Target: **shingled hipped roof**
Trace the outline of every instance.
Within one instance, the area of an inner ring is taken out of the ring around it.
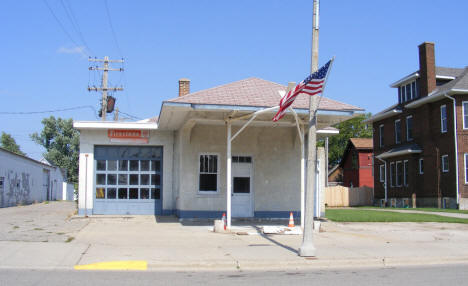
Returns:
[[[168,102],[216,105],[243,106],[266,107],[278,106],[280,98],[278,91],[286,91],[287,87],[280,84],[258,78],[253,77],[211,88],[191,93],[187,95],[169,100]],[[326,97],[321,97],[318,108],[321,110],[342,111],[363,111],[364,109],[355,106],[330,99]],[[295,101],[292,107],[302,109],[309,109],[309,96],[304,94],[300,94]]]

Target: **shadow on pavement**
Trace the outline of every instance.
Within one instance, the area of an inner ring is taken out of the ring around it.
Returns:
[[[260,236],[261,236],[267,240],[279,246],[296,254],[298,254],[298,251],[295,249],[291,247],[281,243],[273,239],[272,236],[265,234],[262,231],[258,226],[252,226],[256,229]]]

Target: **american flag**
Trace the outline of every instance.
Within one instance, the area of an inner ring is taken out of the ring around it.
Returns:
[[[278,121],[283,117],[287,110],[292,104],[296,98],[300,93],[304,93],[312,96],[318,94],[322,92],[324,88],[326,78],[330,69],[329,69],[333,59],[329,61],[317,71],[310,75],[292,89],[280,100],[279,109],[275,116],[273,117],[273,121]]]

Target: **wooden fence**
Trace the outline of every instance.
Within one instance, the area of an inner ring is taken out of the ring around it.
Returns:
[[[373,188],[367,187],[351,188],[340,186],[333,186],[325,188],[325,205],[329,207],[341,207],[364,206],[368,206],[373,205]]]

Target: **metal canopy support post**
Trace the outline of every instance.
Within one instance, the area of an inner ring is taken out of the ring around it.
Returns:
[[[325,187],[328,187],[328,176],[329,166],[328,162],[329,150],[329,139],[328,135],[325,139],[325,164],[326,168],[325,169],[326,172],[325,177]]]
[[[231,153],[231,121],[228,120],[227,122],[227,167],[226,171],[227,175],[226,182],[227,189],[226,193],[227,205],[227,229],[230,230],[231,228],[231,175],[231,158],[232,160]]]
[[[302,230],[304,229],[305,217],[305,156],[304,135],[304,131],[302,127],[301,140],[301,180],[300,184],[301,198],[301,226]]]

